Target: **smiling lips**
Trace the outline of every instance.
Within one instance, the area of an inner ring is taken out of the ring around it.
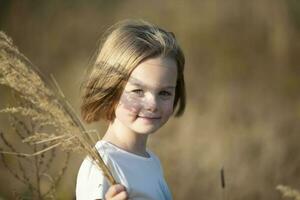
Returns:
[[[147,119],[151,119],[149,120],[154,119],[160,119],[162,117],[153,117],[143,116],[139,116],[139,118]]]

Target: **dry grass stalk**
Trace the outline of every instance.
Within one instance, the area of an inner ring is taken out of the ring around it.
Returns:
[[[226,188],[225,175],[225,171],[223,166],[220,171],[220,177],[222,192],[222,200],[226,200],[227,199],[226,196]]]
[[[18,165],[11,164],[4,154],[0,154],[1,160],[3,165],[10,173],[14,177],[24,185],[27,187],[27,192],[22,194],[16,191],[14,193],[14,199],[55,199],[55,187],[60,181],[67,168],[69,161],[70,155],[67,151],[64,163],[59,172],[55,174],[53,179],[48,173],[53,163],[55,152],[55,148],[50,151],[45,153],[43,153],[33,157],[22,157],[18,156],[14,159]],[[16,141],[22,141],[28,135],[39,128],[29,123],[24,123],[26,120],[22,120],[18,117],[11,115],[10,118],[10,125],[14,130],[15,136],[13,139],[14,142],[10,141],[4,133],[0,132],[0,139],[4,145],[10,152],[14,152],[18,154],[16,146],[17,146]],[[34,153],[39,151],[41,147],[34,145],[27,144],[28,148]],[[45,184],[45,180],[48,182],[46,189],[44,185],[44,189],[42,192],[42,180]]]
[[[24,138],[24,142],[26,142],[37,145],[43,145],[44,148],[34,153],[26,153],[10,151],[0,151],[3,153],[27,157],[36,156],[59,146],[68,151],[72,151],[77,150],[85,153],[90,156],[93,160],[101,169],[111,184],[115,184],[116,182],[94,146],[95,142],[89,131],[85,130],[83,125],[62,93],[57,84],[54,80],[48,79],[23,55],[19,51],[13,44],[11,39],[6,36],[3,32],[0,32],[0,83],[7,86],[14,91],[20,98],[26,102],[26,106],[11,107],[0,111],[3,113],[20,114],[30,120],[37,126],[43,127],[45,132],[35,132],[31,135]],[[49,135],[49,128],[51,130]]]
[[[283,197],[285,197],[292,198],[296,200],[300,200],[300,192],[287,186],[281,185],[279,185],[275,188],[278,190],[282,193]]]

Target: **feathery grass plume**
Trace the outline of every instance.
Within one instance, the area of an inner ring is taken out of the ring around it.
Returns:
[[[278,190],[282,193],[283,197],[294,198],[296,200],[300,200],[300,192],[295,189],[290,188],[289,186],[279,185],[275,188]]]
[[[56,173],[52,176],[48,174],[53,163],[56,163],[55,156],[56,149],[51,149],[50,151],[31,157],[22,157],[16,156],[13,163],[11,162],[12,160],[7,159],[5,154],[0,154],[1,161],[3,165],[14,178],[24,185],[27,189],[25,193],[21,193],[17,191],[13,192],[14,199],[56,199],[56,193],[55,188],[60,181],[62,177],[65,173],[70,159],[70,152],[66,152],[64,158],[63,165],[59,171],[56,170]],[[0,140],[3,144],[3,148],[9,149],[12,152],[18,153],[16,146],[21,144],[16,143],[21,141],[33,132],[41,128],[33,125],[29,122],[24,122],[27,120],[21,118],[14,115],[10,115],[9,118],[10,123],[10,127],[14,129],[15,136],[12,140],[8,139],[7,134],[0,132]],[[34,153],[39,151],[42,148],[35,144],[31,145],[27,143],[26,145],[30,151]],[[21,99],[17,102],[20,103]],[[2,147],[1,149],[0,150],[3,151]]]
[[[8,86],[11,89],[22,99],[27,102],[26,106],[11,107],[1,110],[2,113],[20,114],[27,117],[31,120],[33,124],[53,129],[50,131],[45,128],[45,132],[36,132],[24,139],[24,142],[45,146],[39,152],[31,153],[1,151],[1,153],[27,157],[39,155],[43,153],[59,146],[64,150],[69,151],[80,151],[85,153],[92,158],[92,159],[103,172],[111,184],[116,183],[110,171],[102,159],[94,145],[95,140],[89,131],[86,130],[69,103],[65,98],[54,78],[48,79],[22,54],[18,50],[13,44],[12,40],[6,36],[3,32],[0,32],[0,84]]]

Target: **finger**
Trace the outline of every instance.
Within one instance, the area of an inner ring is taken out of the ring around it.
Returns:
[[[121,191],[121,192],[114,196],[113,199],[114,200],[128,200],[128,193],[125,191]]]
[[[117,194],[121,192],[126,190],[124,186],[120,184],[115,184],[117,185],[112,185],[108,190],[106,193],[105,197],[108,199],[108,198],[112,198],[113,197]]]

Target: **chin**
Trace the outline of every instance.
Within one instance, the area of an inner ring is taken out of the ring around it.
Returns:
[[[147,128],[146,127],[144,128],[137,128],[133,129],[133,131],[139,134],[149,135],[155,133],[159,128],[160,127],[150,128],[151,127]]]

